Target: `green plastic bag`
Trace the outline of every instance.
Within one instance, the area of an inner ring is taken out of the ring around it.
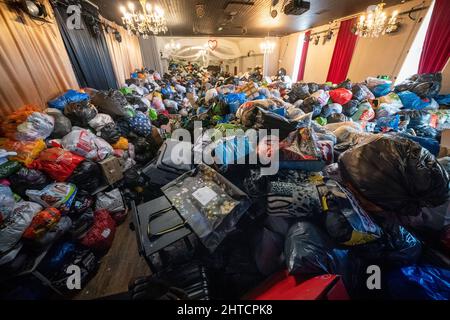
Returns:
[[[152,108],[150,108],[148,112],[150,120],[154,121],[158,119],[158,114],[156,110]]]
[[[327,125],[328,121],[326,118],[322,117],[319,117],[314,120],[318,123],[318,124],[323,126]]]
[[[129,88],[125,87],[118,90],[124,95],[131,95],[133,94],[133,90]]]
[[[22,167],[22,166],[19,162],[15,161],[9,161],[1,165],[0,166],[0,179],[6,178],[15,173],[19,171]]]

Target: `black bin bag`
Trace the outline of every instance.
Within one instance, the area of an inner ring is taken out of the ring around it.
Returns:
[[[299,100],[303,100],[310,96],[310,92],[308,84],[302,83],[296,83],[292,85],[292,87],[291,92],[288,94],[290,103],[294,103]]]
[[[379,134],[369,138],[363,143],[343,153],[339,160],[339,165],[343,179],[353,187],[362,197],[388,212],[394,212],[401,215],[418,215],[421,207],[435,207],[443,204],[449,197],[449,175],[431,153],[413,141],[397,136]]]
[[[93,95],[91,99],[92,103],[96,106],[100,113],[104,113],[109,115],[115,119],[126,116],[125,108],[129,103],[125,97],[120,91],[112,89],[108,91],[100,91]]]
[[[285,255],[288,269],[291,274],[297,274],[301,275],[306,274],[314,275],[325,274],[339,274],[339,272],[345,264],[347,259],[347,251],[343,250],[335,249],[334,245],[330,238],[317,226],[309,222],[298,222],[291,227],[287,235],[285,246]]]
[[[313,118],[314,118],[318,117],[321,113],[322,111],[322,107],[320,103],[316,97],[311,96],[311,97],[306,98],[300,108],[307,114],[309,113],[313,113]]]
[[[91,120],[97,116],[98,112],[96,108],[91,104],[87,101],[83,101],[76,103],[70,103],[66,106],[64,110],[64,114],[71,122],[72,126],[78,126],[83,128],[87,128]]]
[[[11,189],[16,193],[22,197],[26,197],[26,190],[31,189],[40,190],[47,186],[50,182],[50,181],[44,173],[40,171],[26,168],[21,168],[16,174],[12,175],[9,179],[11,183]]]
[[[121,136],[121,131],[116,127],[115,123],[109,123],[102,128],[100,132],[100,135],[104,140],[113,145],[118,142]]]
[[[390,267],[401,267],[416,264],[422,253],[422,243],[413,235],[403,227],[396,224],[392,224],[388,226],[384,224],[383,229],[383,234],[381,238],[374,242],[354,248],[354,253],[368,263],[373,264],[382,265]]]
[[[94,162],[89,160],[85,160],[76,168],[71,176],[68,181],[69,182],[75,184],[80,190],[84,190],[88,192],[92,192],[96,190],[100,186],[103,181],[103,177],[101,169],[98,164]]]
[[[263,275],[268,276],[282,269],[284,262],[284,243],[287,232],[295,219],[283,217],[268,216],[265,221],[263,226],[258,231],[253,233],[252,239],[253,245],[253,250],[256,264],[259,271]]]

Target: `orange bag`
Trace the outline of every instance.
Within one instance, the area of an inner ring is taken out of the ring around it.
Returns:
[[[4,149],[8,151],[12,151],[17,153],[17,156],[8,157],[12,161],[17,161],[22,163],[26,166],[29,166],[39,155],[46,147],[45,141],[41,139],[34,141],[18,141],[2,138],[0,138],[0,149]]]
[[[67,180],[72,174],[79,164],[85,160],[85,158],[60,148],[52,148],[44,150],[40,153],[38,158],[34,162],[30,164],[29,169],[35,169],[40,170],[47,174],[49,177],[58,182],[63,182]]]
[[[59,210],[55,208],[47,208],[34,216],[30,225],[25,231],[22,236],[25,239],[34,240],[42,237],[48,231],[55,227],[61,218],[61,214]]]
[[[117,143],[116,143],[112,145],[113,149],[126,150],[128,150],[129,146],[129,143],[127,139],[123,137],[120,137],[120,138]]]
[[[7,116],[5,120],[1,124],[1,131],[2,135],[11,139],[15,139],[16,130],[18,126],[26,121],[28,117],[34,112],[42,112],[41,108],[35,105],[25,105]]]

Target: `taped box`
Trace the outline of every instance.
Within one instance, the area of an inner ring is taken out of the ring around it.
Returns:
[[[121,164],[119,159],[115,157],[109,157],[99,163],[102,169],[103,174],[105,178],[105,181],[110,185],[112,185],[117,182],[123,179],[123,168]]]

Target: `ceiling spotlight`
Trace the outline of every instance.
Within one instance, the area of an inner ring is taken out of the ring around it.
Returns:
[[[218,30],[218,31],[222,31],[223,29],[223,27],[219,27]]]

